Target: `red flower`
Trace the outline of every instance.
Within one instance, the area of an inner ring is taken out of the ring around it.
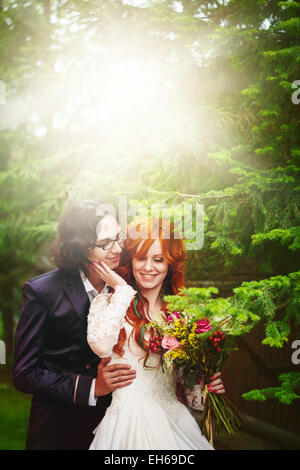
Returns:
[[[178,320],[180,317],[180,312],[176,311],[174,312],[167,317],[166,322],[167,323],[169,324],[174,322],[175,321],[174,318],[175,316]]]
[[[196,322],[197,327],[195,331],[199,334],[206,332],[212,329],[213,328],[210,324],[210,321],[207,319],[202,319]]]

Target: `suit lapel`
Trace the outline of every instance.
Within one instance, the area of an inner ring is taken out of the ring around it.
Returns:
[[[74,308],[80,319],[86,318],[90,304],[90,302],[79,273],[80,272],[74,271],[67,277],[66,283],[65,281],[64,291]]]

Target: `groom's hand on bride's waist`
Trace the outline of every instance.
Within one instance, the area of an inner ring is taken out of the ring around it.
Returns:
[[[108,394],[118,388],[126,386],[132,383],[136,376],[136,371],[128,364],[120,363],[109,365],[109,361],[111,360],[111,357],[107,357],[102,359],[98,367],[98,371],[96,380],[95,385],[95,397],[103,396]]]

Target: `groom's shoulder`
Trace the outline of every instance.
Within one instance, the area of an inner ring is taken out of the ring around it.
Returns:
[[[56,288],[60,285],[64,285],[68,280],[68,279],[73,278],[76,274],[74,270],[70,270],[61,268],[58,268],[53,270],[36,276],[26,281],[24,286],[30,285],[34,290],[42,291],[50,289]]]
[[[27,280],[26,282],[33,284],[41,284],[55,281],[61,278],[62,276],[62,270],[58,268],[53,270],[40,274]]]

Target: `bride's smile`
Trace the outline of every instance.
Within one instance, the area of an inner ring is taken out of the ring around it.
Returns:
[[[142,241],[136,256],[134,256],[132,260],[132,268],[133,274],[139,288],[144,289],[152,289],[156,287],[161,286],[167,274],[168,270],[168,263],[162,253],[162,248],[159,240],[155,240],[148,250],[144,255],[140,256],[138,254],[143,244]]]

